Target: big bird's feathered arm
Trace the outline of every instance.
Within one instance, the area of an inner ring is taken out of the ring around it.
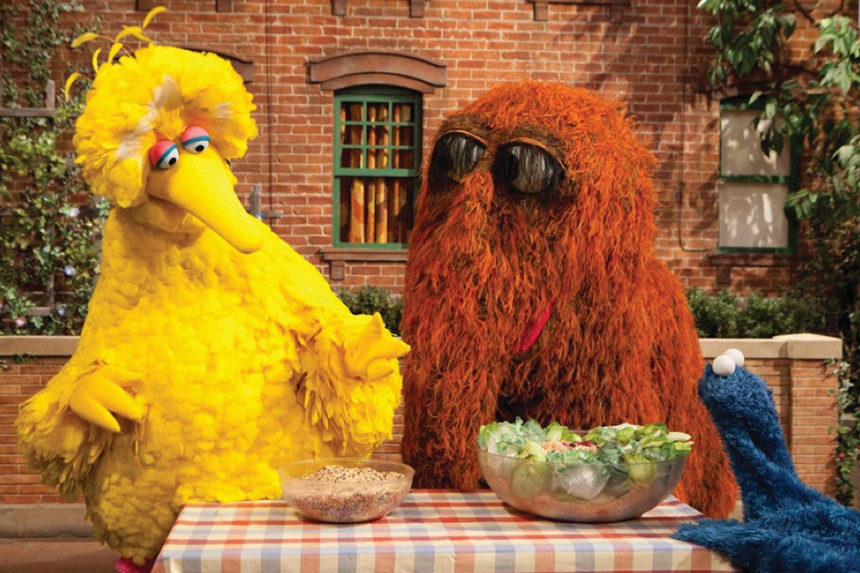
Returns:
[[[400,402],[402,381],[397,359],[409,352],[409,346],[389,333],[379,315],[355,315],[339,300],[318,270],[286,244],[270,235],[280,246],[280,260],[286,259],[288,272],[279,281],[280,292],[301,310],[290,315],[297,341],[297,369],[301,374],[296,390],[297,398],[304,408],[306,421],[319,430],[323,441],[340,455],[366,455],[391,435],[393,412]]]
[[[87,360],[83,353],[73,357],[49,383],[46,387],[21,405],[16,424],[19,440],[19,449],[27,458],[31,468],[41,473],[45,484],[57,488],[64,497],[75,498],[80,494],[80,486],[92,466],[112,440],[112,436],[122,429],[111,411],[132,420],[141,418],[141,410],[123,387],[137,379],[136,375],[121,368]]]
[[[354,316],[344,307],[345,312],[329,315],[325,326],[308,343],[308,351],[299,355],[305,377],[298,389],[298,397],[304,406],[306,419],[321,431],[323,441],[329,443],[341,455],[364,455],[391,436],[393,414],[401,399],[401,379],[396,358],[405,354],[409,348],[406,344],[392,337],[385,328],[379,314]]]

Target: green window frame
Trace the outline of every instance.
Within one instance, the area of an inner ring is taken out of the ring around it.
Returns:
[[[764,108],[764,101],[758,100],[749,104],[749,96],[744,95],[723,99],[720,103],[720,139],[719,164],[720,194],[725,186],[733,186],[737,189],[746,185],[752,189],[756,186],[759,190],[769,187],[784,187],[786,196],[798,188],[798,166],[799,158],[796,146],[787,141],[780,156],[787,153],[788,169],[786,174],[766,174],[727,172],[723,169],[727,163],[727,154],[732,152],[724,148],[725,139],[723,129],[726,112],[761,112]],[[782,205],[782,211],[785,216],[786,234],[786,245],[779,247],[755,246],[724,246],[721,235],[718,250],[723,253],[756,253],[791,254],[796,252],[797,238],[797,222],[793,212]],[[720,196],[718,207],[721,231],[723,227],[723,200]]]
[[[363,86],[337,91],[334,98],[333,241],[334,247],[368,249],[405,249],[411,232],[417,195],[422,143],[422,94],[405,89],[385,86]]]

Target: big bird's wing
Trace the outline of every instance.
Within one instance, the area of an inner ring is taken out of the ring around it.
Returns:
[[[332,291],[326,280],[316,268],[281,240],[277,239],[278,267],[284,270],[278,277],[278,296],[283,298],[283,307],[270,311],[282,313],[297,341],[297,370],[303,374],[297,389],[298,399],[304,405],[306,421],[319,429],[323,439],[344,455],[365,455],[391,435],[393,412],[400,402],[402,380],[397,359],[408,352],[409,346],[393,336],[385,327],[379,315],[354,315]]]
[[[86,362],[74,356],[47,385],[47,386],[21,405],[16,423],[20,451],[27,458],[31,468],[41,474],[43,483],[57,488],[64,497],[75,498],[80,494],[82,483],[95,463],[120,429],[118,421],[110,412],[116,412],[127,418],[136,419],[140,417],[140,410],[121,386],[133,380],[134,376],[124,370],[103,364]]]

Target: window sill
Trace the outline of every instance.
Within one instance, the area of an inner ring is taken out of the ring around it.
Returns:
[[[386,262],[405,263],[408,257],[408,249],[382,249],[378,250],[368,249],[357,249],[326,247],[319,251],[322,260],[329,264],[329,275],[331,281],[342,281],[345,277],[345,266],[347,262],[388,263]]]
[[[792,266],[799,261],[795,253],[777,253],[743,252],[741,253],[719,253],[706,255],[709,263],[717,269],[716,283],[718,287],[728,287],[731,282],[731,272],[734,267],[768,267],[772,268]]]
[[[527,0],[534,4],[534,21],[546,21],[550,18],[548,17],[549,4],[575,5],[579,4],[588,5],[601,5],[609,7],[610,24],[621,24],[624,20],[624,14],[623,10],[631,5],[631,0]]]

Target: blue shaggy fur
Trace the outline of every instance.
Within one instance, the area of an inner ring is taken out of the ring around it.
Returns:
[[[720,433],[741,489],[744,512],[744,521],[702,519],[696,524],[683,524],[673,537],[707,547],[727,557],[734,566],[752,572],[860,572],[860,514],[808,487],[798,478],[786,445],[772,399],[772,393],[760,378],[741,368],[726,378],[716,375],[709,364],[699,385],[699,395],[707,407]]]

